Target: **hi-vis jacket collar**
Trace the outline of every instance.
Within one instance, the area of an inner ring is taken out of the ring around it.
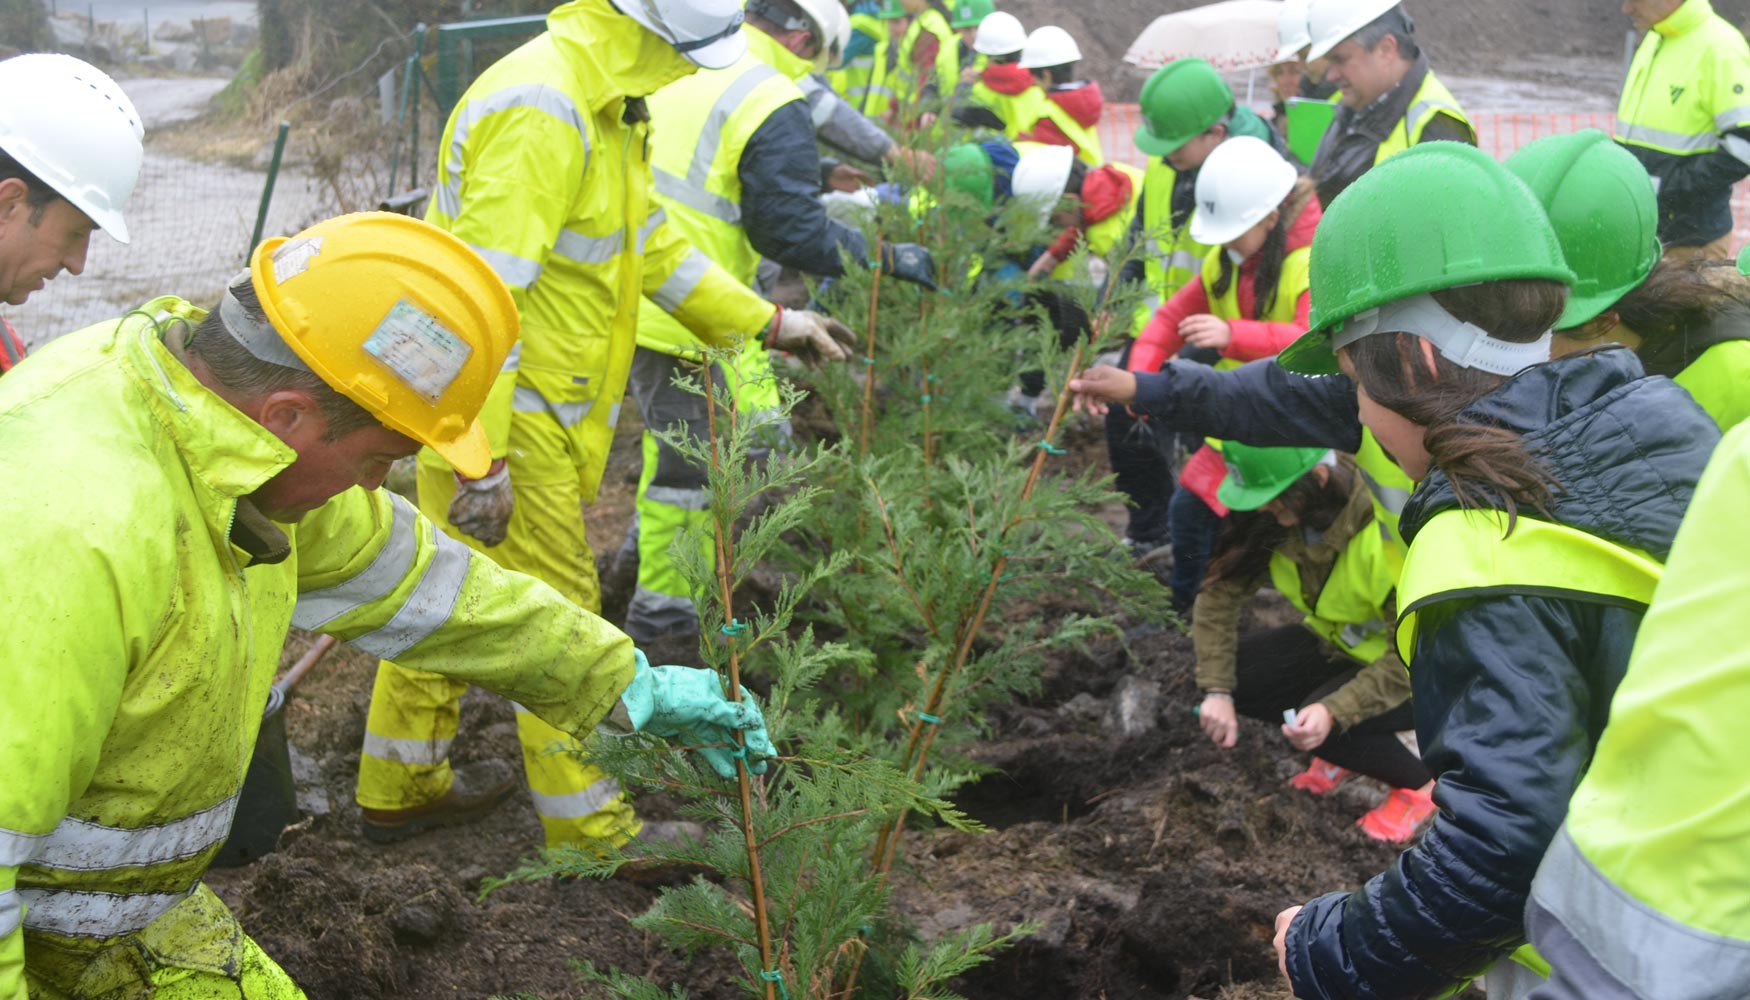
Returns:
[[[1332,335],[1331,348],[1334,352],[1371,335],[1383,333],[1408,333],[1431,342],[1445,358],[1458,365],[1505,376],[1514,375],[1528,367],[1549,360],[1552,334],[1547,331],[1535,341],[1516,343],[1494,338],[1481,328],[1456,319],[1429,294],[1424,293],[1389,303],[1350,318]]]

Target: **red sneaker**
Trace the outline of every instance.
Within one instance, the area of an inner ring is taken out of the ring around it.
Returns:
[[[1347,769],[1325,761],[1315,756],[1306,771],[1289,779],[1289,784],[1293,787],[1317,796],[1326,795],[1333,791],[1351,776],[1351,772]]]
[[[1357,824],[1372,839],[1393,843],[1404,843],[1412,839],[1421,827],[1433,817],[1437,809],[1430,792],[1412,789],[1394,789],[1383,803],[1363,816]]]

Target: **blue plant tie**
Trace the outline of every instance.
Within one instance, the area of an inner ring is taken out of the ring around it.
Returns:
[[[931,383],[939,381],[939,377],[937,374],[931,373],[925,376],[926,382]]]
[[[1042,450],[1052,455],[1056,455],[1060,456],[1069,454],[1066,450],[1056,446],[1048,441],[1040,441],[1038,447]]]
[[[933,396],[929,394],[925,394],[920,397],[920,402],[924,404],[928,404],[932,402]]]
[[[921,712],[917,712],[916,715],[918,719],[928,724],[935,725],[940,725],[942,721],[940,717],[929,713]]]
[[[867,357],[862,358],[862,362],[866,365],[873,366],[876,362],[875,358],[865,356]]]
[[[729,751],[729,755],[736,759],[744,761],[748,760],[747,753],[747,749],[745,745],[732,744],[732,748]]]
[[[1005,583],[1015,579],[1016,574],[1012,572],[1002,574],[998,578],[998,583]]]
[[[790,996],[786,985],[780,972],[776,970],[761,970],[760,977],[763,981],[776,983],[780,993],[786,1000],[789,1000]]]
[[[730,623],[720,627],[720,630],[725,636],[736,637],[741,635],[747,631],[747,625],[736,619]]]

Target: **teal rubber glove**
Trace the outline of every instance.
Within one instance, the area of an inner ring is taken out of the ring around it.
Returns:
[[[698,751],[722,778],[735,777],[734,731],[742,731],[751,773],[764,774],[767,766],[763,758],[777,756],[769,736],[760,710],[745,687],[741,688],[742,702],[736,703],[724,698],[722,682],[713,670],[677,666],[650,666],[643,651],[636,651],[635,677],[620,698],[634,730],[690,745],[701,745]],[[703,744],[730,744],[712,748]]]

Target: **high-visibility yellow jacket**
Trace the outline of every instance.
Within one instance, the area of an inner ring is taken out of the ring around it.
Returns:
[[[1742,529],[1743,499],[1750,487],[1750,431],[1740,424],[1719,444],[1688,508],[1587,773],[1574,794],[1564,824],[1541,862],[1527,915],[1530,937],[1556,970],[1547,995],[1565,1000],[1606,996],[1658,997],[1662,1000],[1705,1000],[1742,996],[1750,979],[1750,864],[1744,849],[1750,837],[1750,794],[1737,753],[1750,707],[1750,648],[1737,638],[1750,593],[1750,538]]]
[[[1709,347],[1689,365],[1672,377],[1715,419],[1723,433],[1750,417],[1750,340],[1730,340]]]
[[[872,51],[868,54],[855,57],[826,74],[833,89],[842,97],[863,111],[863,99],[875,78],[878,66],[884,67],[886,51],[885,44],[889,35],[887,24],[868,12],[855,12],[850,15],[851,32],[864,35],[874,43]]]
[[[1475,144],[1475,129],[1450,90],[1429,70],[1403,118],[1399,119],[1385,140],[1379,143],[1374,162],[1377,164],[1420,143],[1427,127],[1437,116],[1445,115],[1462,125],[1467,132],[1471,143]]]
[[[694,67],[665,42],[601,0],[573,0],[548,15],[548,30],[490,67],[469,87],[451,117],[441,141],[437,187],[426,220],[452,232],[483,254],[510,287],[522,317],[522,338],[507,364],[507,376],[482,415],[497,454],[508,454],[513,477],[535,485],[577,477],[586,500],[594,497],[606,460],[635,345],[638,303],[645,294],[709,343],[729,345],[766,329],[776,309],[678,237],[650,201],[649,126],[629,104],[692,72]],[[421,461],[442,462],[427,450]]]
[[[142,997],[143,966],[233,970],[246,938],[199,880],[227,833],[289,624],[345,638],[363,651],[495,689],[570,732],[587,733],[613,708],[634,670],[631,640],[534,579],[505,571],[434,529],[409,503],[383,491],[348,490],[294,525],[274,525],[241,499],[292,465],[297,453],[199,382],[178,358],[184,325],[154,317],[200,321],[200,310],[166,297],[134,314],[59,338],[0,383],[0,461],[17,473],[6,491],[13,528],[0,537],[0,559],[17,581],[0,644],[0,903],[0,999],[26,1000],[25,974],[47,995]],[[151,951],[134,935],[176,908],[151,930]]]
[[[1142,234],[1145,239],[1143,261],[1148,297],[1137,307],[1133,332],[1139,332],[1146,326],[1156,309],[1197,276],[1203,261],[1213,248],[1196,242],[1190,235],[1191,212],[1175,226],[1173,215],[1173,192],[1179,175],[1162,156],[1151,160],[1144,175],[1141,218]]]
[[[794,81],[809,74],[813,67],[755,27],[743,26],[750,47],[740,60],[726,69],[702,71],[667,86],[648,99],[654,119],[662,125],[653,137],[651,160],[658,199],[673,231],[743,284],[753,285],[761,256],[742,227],[741,160],[750,140],[773,112],[790,103],[806,100]],[[675,356],[698,356],[706,345],[680,322],[665,314],[655,301],[646,297],[641,306],[637,336],[638,345]]]
[[[925,90],[932,86],[939,97],[951,96],[959,82],[959,38],[941,11],[931,6],[912,18],[899,46],[896,72],[895,87],[902,105],[914,104],[924,98]],[[926,79],[918,78],[913,56],[917,42],[925,32],[935,37],[938,47],[932,74]]]

